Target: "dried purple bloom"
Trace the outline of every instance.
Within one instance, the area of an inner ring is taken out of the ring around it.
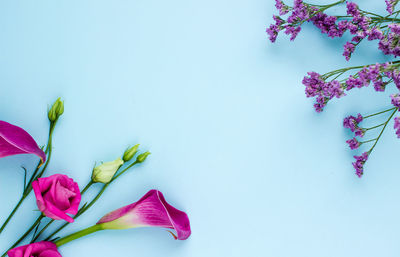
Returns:
[[[390,32],[380,40],[379,44],[379,48],[384,54],[388,55],[390,54],[396,56],[394,57],[400,56],[400,25],[398,24],[393,23],[388,25]]]
[[[345,46],[344,44],[344,48],[343,57],[344,55],[347,61],[350,60],[352,53],[354,53],[355,49],[355,45],[354,44],[350,42],[346,42]]]
[[[325,82],[321,75],[315,72],[308,72],[308,76],[304,77],[303,82],[305,86],[305,92],[307,97],[316,97],[317,102],[314,106],[317,112],[321,112],[328,102],[330,100],[334,98],[334,97],[339,98],[345,95],[344,90],[344,86],[339,81],[335,80],[329,82]]]
[[[357,160],[356,161],[352,163],[356,171],[356,175],[360,178],[362,177],[363,173],[363,167],[366,161],[368,160],[369,154],[368,152],[363,152],[361,156],[355,156],[353,157]]]
[[[356,126],[363,121],[363,117],[360,113],[356,115],[358,116],[357,117],[351,116],[346,117],[343,122],[343,126],[346,128],[352,129],[351,130],[353,133],[354,131]]]
[[[289,11],[289,7],[282,2],[283,1],[277,0],[276,1],[276,2],[275,6],[279,12],[279,15],[284,15],[288,13]]]
[[[356,149],[362,144],[355,138],[353,138],[346,141],[346,142],[352,150]]]
[[[383,32],[378,28],[373,28],[368,30],[367,29],[368,40],[381,40],[383,37]]]
[[[271,24],[270,27],[266,29],[266,31],[269,35],[269,38],[272,43],[274,43],[275,42],[277,37],[279,33],[283,28],[283,26],[282,26],[285,22],[283,19],[278,16],[275,16],[274,14],[273,19],[275,20],[275,24]]]
[[[296,26],[286,25],[285,28],[285,34],[290,35],[291,35],[290,40],[293,41],[297,36],[301,30],[301,27],[300,26],[294,27]]]
[[[395,84],[400,91],[400,71],[398,70],[391,70],[387,69],[389,70],[385,72],[385,74],[388,78],[392,79]]]
[[[389,14],[393,14],[393,13],[395,6],[398,2],[398,0],[385,0],[387,8],[386,6],[386,10],[387,10]]]
[[[400,95],[398,94],[394,94],[390,96],[391,98],[391,102],[395,107],[400,108]]]
[[[395,117],[394,120],[394,129],[396,130],[396,134],[399,139],[400,137],[400,117]]]
[[[354,17],[358,17],[360,16],[360,12],[358,8],[357,4],[356,4],[353,2],[347,2],[347,14],[352,16]]]

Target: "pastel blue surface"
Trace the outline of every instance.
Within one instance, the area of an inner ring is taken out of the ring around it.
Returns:
[[[47,124],[46,109],[60,95],[65,101],[65,112],[56,129],[54,137],[54,154],[47,174],[62,172],[72,176],[82,187],[88,182],[94,162],[113,160],[122,154],[127,146],[141,142],[141,149],[152,151],[150,158],[111,187],[94,207],[61,234],[65,235],[92,224],[105,213],[137,200],[148,190],[154,188],[161,190],[170,203],[187,212],[190,217],[193,235],[186,241],[176,241],[162,229],[146,229],[100,232],[65,245],[59,250],[64,257],[105,256],[163,256],[178,257],[229,256],[306,257],[371,256],[400,256],[399,192],[400,174],[398,166],[400,143],[394,135],[391,124],[367,164],[365,177],[359,180],[351,167],[352,153],[344,143],[351,135],[341,127],[343,116],[357,112],[370,113],[389,106],[389,93],[375,94],[371,88],[351,93],[345,98],[333,101],[321,115],[312,110],[312,101],[305,98],[301,79],[310,69],[322,72],[348,65],[341,55],[343,40],[328,40],[308,25],[293,44],[282,36],[275,45],[269,44],[264,31],[274,12],[272,0],[220,1],[211,0],[193,1],[175,0],[41,1],[1,1],[0,6],[0,84],[0,118],[25,128],[41,145],[46,143]],[[3,200],[0,209],[1,221],[19,199],[23,179],[21,164],[31,170],[37,160],[32,156],[19,156],[1,159],[0,194]],[[39,214],[32,195],[0,238],[0,246],[4,249],[18,238]],[[376,49],[374,42],[363,46],[349,63],[355,65],[385,60]],[[384,12],[384,1],[377,8]],[[87,195],[94,195],[98,186]]]

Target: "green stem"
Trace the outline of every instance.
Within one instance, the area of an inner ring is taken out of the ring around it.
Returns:
[[[56,220],[52,220],[48,222],[45,227],[44,226],[33,239],[32,242],[35,242],[46,229]],[[86,192],[94,183],[93,181],[90,181],[81,192],[81,196],[85,194]],[[75,218],[79,217],[78,213],[74,218]],[[65,224],[63,225],[69,224],[68,222]]]
[[[398,108],[395,107],[388,109],[380,112],[369,115],[362,117],[365,119],[378,115],[391,111],[396,109]]]
[[[31,241],[31,243],[35,242],[46,229],[56,220],[52,219],[41,229],[41,230]]]
[[[97,224],[95,225],[85,229],[69,235],[56,241],[55,240],[55,244],[59,247],[69,242],[82,237],[93,233],[99,231],[103,229],[101,225],[99,224]]]
[[[386,124],[384,123],[368,128],[365,128],[365,132],[366,131],[370,130],[375,129],[384,125]]]
[[[3,231],[11,219],[19,208],[23,202],[25,198],[26,197],[21,197],[17,204],[7,218],[3,224],[0,229],[0,234]]]
[[[21,241],[25,239],[25,237],[29,235],[35,228],[40,222],[43,218],[44,216],[45,215],[41,214],[34,223],[19,239],[5,252],[3,254],[1,257],[5,257],[6,256],[8,251],[16,247]]]
[[[371,142],[374,141],[375,141],[379,138],[375,138],[370,140],[359,142],[362,144]]]
[[[373,145],[369,151],[368,150],[368,154],[371,154],[382,135],[387,125],[397,111],[399,109],[397,108],[396,107],[388,119],[385,123],[380,133],[376,139],[375,143]]]
[[[74,219],[78,218],[80,216],[86,211],[94,205],[99,199],[108,187],[114,181],[131,168],[135,165],[139,163],[135,161],[116,175],[115,176],[108,184],[105,184],[96,196],[90,203],[83,207],[78,211],[77,215],[74,216]],[[45,241],[48,241],[53,237],[71,223],[66,222],[61,226],[45,239]]]
[[[27,185],[24,185],[24,191],[21,198],[17,204],[0,228],[0,234],[1,234],[12,218],[24,201],[29,194],[32,190],[32,186],[31,185],[34,180],[38,178],[37,174],[40,169],[41,163],[41,161],[40,161],[29,180]],[[43,174],[47,167],[49,163],[51,158],[52,148],[52,137],[54,129],[56,122],[50,122],[48,141],[45,153],[48,153],[47,161],[46,161],[45,165],[40,173],[39,177]]]

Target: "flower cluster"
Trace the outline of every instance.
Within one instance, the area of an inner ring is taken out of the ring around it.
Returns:
[[[304,77],[303,82],[306,88],[305,91],[307,97],[316,97],[316,102],[314,105],[314,107],[317,112],[321,112],[328,102],[330,100],[334,98],[334,97],[339,98],[345,95],[343,85],[339,81],[335,80],[329,82],[325,82],[321,75],[315,72],[309,72],[308,74],[309,76]]]
[[[361,178],[364,172],[364,165],[367,160],[368,160],[369,154],[368,152],[364,152],[359,156],[354,156],[354,157],[356,161],[352,163],[353,166],[356,171],[356,175]]]
[[[363,121],[363,116],[360,114],[358,114],[357,117],[353,116],[349,116],[344,119],[343,124],[344,128],[348,128],[349,129],[356,134],[354,135],[356,136],[363,137],[365,133],[365,130],[361,128],[360,128],[359,124]]]
[[[271,24],[266,30],[269,35],[271,42],[275,42],[280,31],[284,30],[285,34],[290,35],[290,39],[294,40],[301,30],[301,27],[304,22],[310,22],[322,31],[321,32],[331,38],[342,37],[347,31],[353,36],[350,41],[346,42],[344,46],[343,56],[349,61],[357,46],[362,40],[366,39],[370,41],[379,39],[378,48],[388,55],[399,56],[400,53],[398,24],[392,22],[394,19],[376,15],[370,15],[371,13],[360,10],[357,4],[353,2],[346,2],[346,15],[338,16],[327,15],[325,11],[344,2],[340,1],[330,5],[324,5],[318,6],[305,3],[301,0],[295,0],[292,7],[285,4],[280,0],[276,0],[276,7],[280,16],[274,16],[275,24]],[[392,14],[395,6],[399,0],[386,0],[388,13]],[[291,13],[286,19],[279,17]],[[383,24],[390,23],[386,25]]]
[[[397,137],[400,138],[400,117],[395,117],[394,120],[394,127]]]
[[[319,5],[306,3],[301,0],[294,0],[293,7],[279,0],[275,2],[280,16],[274,16],[275,24],[266,31],[270,34],[271,41],[275,42],[279,32],[290,26],[289,33],[292,41],[296,36],[305,22],[311,23],[330,38],[339,38],[351,35],[344,46],[343,55],[348,62],[359,44],[364,40],[370,41],[374,40],[378,41],[377,48],[384,54],[395,58],[400,56],[400,18],[397,17],[400,12],[394,10],[400,0],[385,0],[388,13],[382,15],[362,10],[355,2],[342,0],[329,4]],[[339,69],[323,74],[313,71],[307,73],[302,82],[305,87],[305,96],[315,98],[314,108],[318,112],[322,112],[328,103],[334,98],[341,98],[349,91],[355,88],[361,88],[373,85],[375,92],[384,92],[388,86],[393,84],[400,91],[400,60],[394,60],[384,63],[369,64]],[[360,178],[364,173],[363,166],[380,139],[383,132],[395,114],[400,108],[400,93],[391,95],[391,102],[394,107],[369,115],[364,116],[360,115],[346,117],[343,122],[343,126],[355,134],[346,141],[352,151],[358,149],[369,143],[373,143],[370,149],[362,154],[354,156],[356,161],[352,164]],[[360,123],[366,119],[378,115],[387,116],[386,121],[367,128],[361,127]],[[329,8],[344,6],[343,14],[338,15],[327,15]],[[398,137],[400,138],[400,117],[395,117],[394,122],[394,128]],[[378,130],[375,137],[361,141],[356,137],[364,137],[368,130],[368,137]],[[282,17],[288,13],[287,19]],[[295,28],[297,33],[292,32]]]
[[[386,10],[387,10],[389,14],[393,14],[394,9],[397,4],[400,1],[398,0],[385,0],[386,4]]]
[[[133,160],[138,152],[139,144],[129,148],[121,156],[114,161],[103,163],[93,168],[90,181],[82,191],[74,180],[66,175],[58,173],[47,177],[42,177],[47,167],[52,151],[52,137],[55,125],[64,111],[64,104],[59,98],[50,109],[48,115],[50,126],[48,145],[44,151],[40,148],[32,137],[26,131],[19,127],[0,120],[0,157],[4,157],[19,154],[33,154],[38,156],[40,160],[32,175],[24,185],[23,196],[0,229],[1,233],[30,192],[33,191],[40,214],[34,223],[1,257],[7,256],[12,257],[62,257],[57,248],[71,241],[100,230],[137,228],[135,227],[159,227],[175,231],[176,235],[170,231],[175,239],[184,240],[190,236],[191,232],[189,219],[186,213],[175,208],[166,201],[162,193],[157,190],[151,190],[138,201],[114,211],[106,215],[93,225],[62,238],[54,236],[94,205],[108,187],[112,183],[134,166],[144,162],[150,153],[144,152],[140,154]],[[90,187],[98,182],[102,187],[94,197],[83,205],[81,203],[85,193]],[[64,219],[64,224],[60,226],[54,231],[47,234],[46,239],[42,237],[53,222]],[[33,237],[31,243],[27,245],[19,246],[22,241],[33,231]],[[40,223],[47,223],[43,228]]]
[[[379,48],[384,54],[389,55],[394,55],[395,57],[400,56],[400,25],[398,24],[393,23],[388,25],[389,29],[387,35],[382,38],[379,43]]]
[[[301,24],[306,21],[309,21],[314,14],[318,12],[317,8],[304,4],[302,0],[295,0],[292,8],[290,8],[286,5],[280,0],[276,0],[276,4],[275,5],[279,12],[279,15],[286,15],[291,11],[289,17],[285,20],[278,16],[273,16],[275,23],[270,25],[266,30],[269,35],[270,42],[275,42],[278,35],[280,31],[284,30],[284,34],[290,35],[290,40],[294,40],[301,31]]]

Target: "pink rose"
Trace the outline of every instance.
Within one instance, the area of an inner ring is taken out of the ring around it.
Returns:
[[[28,245],[22,246],[15,248],[12,249],[7,253],[9,257],[62,257],[58,251],[57,252],[57,247],[54,243],[45,241],[34,243]]]
[[[56,220],[60,220],[63,219],[69,222],[75,221],[67,214],[77,215],[78,210],[81,199],[81,195],[78,184],[66,175],[56,174],[49,177],[44,178],[40,178],[32,183],[32,186],[35,194],[38,207],[41,212],[46,216]]]

